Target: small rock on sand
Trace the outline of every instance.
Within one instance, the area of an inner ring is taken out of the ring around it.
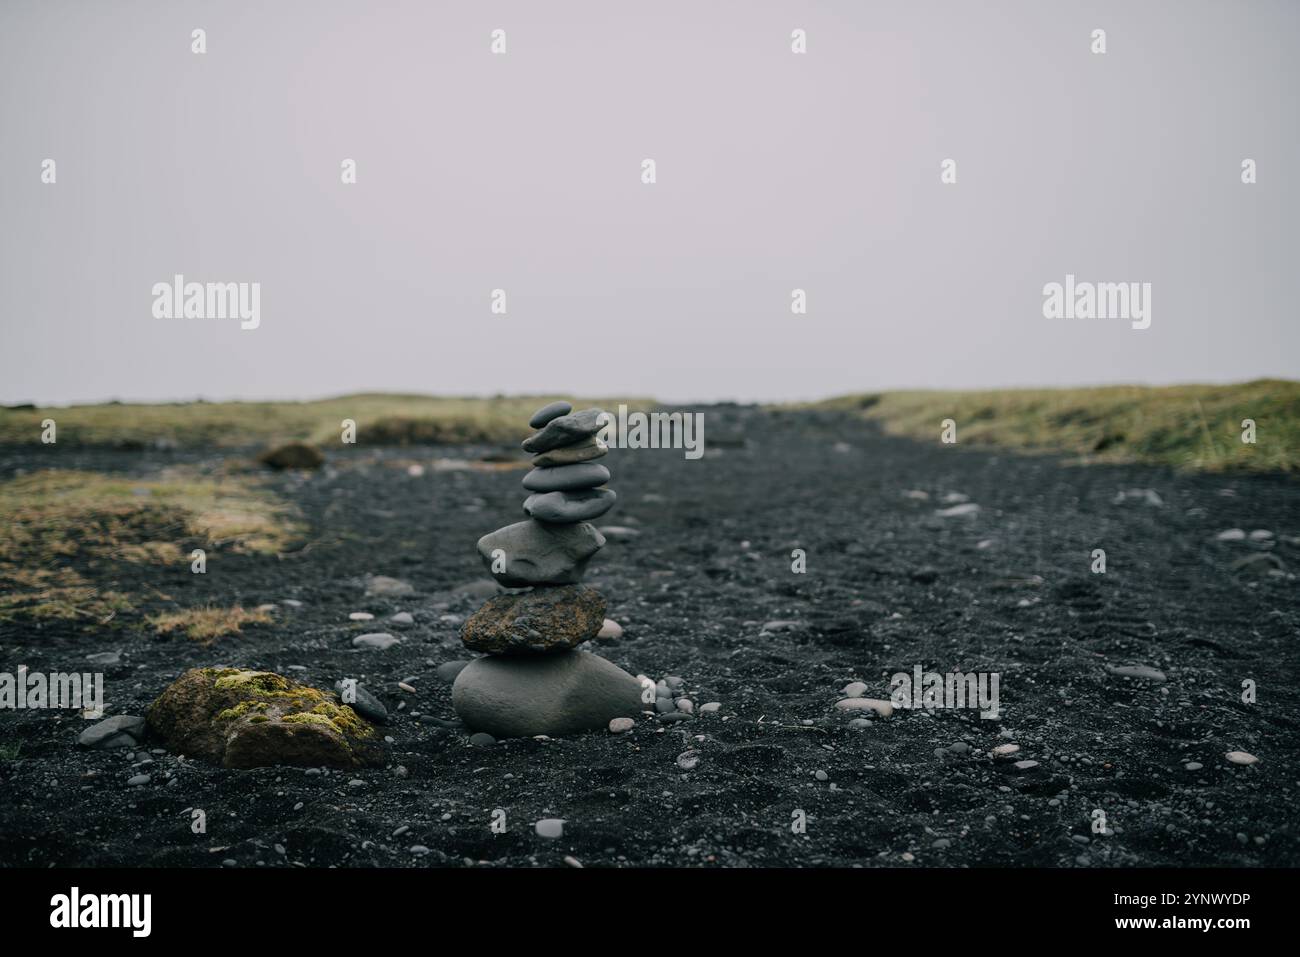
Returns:
[[[1254,755],[1247,752],[1237,750],[1227,752],[1224,757],[1231,763],[1239,765],[1251,765],[1257,763],[1260,759]]]
[[[890,717],[894,711],[893,704],[889,701],[878,699],[858,697],[856,698],[848,698],[838,701],[835,706],[838,710],[855,711],[870,710],[884,718]]]
[[[1158,683],[1166,681],[1166,675],[1161,671],[1155,668],[1143,665],[1125,666],[1115,666],[1107,665],[1106,670],[1111,674],[1123,677],[1129,677],[1150,680]]]
[[[388,633],[369,633],[355,637],[352,642],[353,646],[359,648],[368,648],[382,651],[400,643],[400,639]]]
[[[550,839],[557,839],[563,837],[563,830],[564,820],[551,818],[539,820],[535,826],[535,832],[540,837]]]

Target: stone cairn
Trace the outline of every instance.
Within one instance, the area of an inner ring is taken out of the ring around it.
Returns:
[[[595,461],[608,453],[607,445],[596,436],[605,422],[599,409],[574,412],[568,402],[555,402],[535,412],[528,424],[536,430],[522,445],[535,458],[522,484],[530,494],[522,506],[529,519],[497,529],[478,540],[478,554],[497,582],[513,591],[491,598],[463,624],[462,639],[468,650],[485,653],[460,671],[452,690],[453,706],[469,728],[501,737],[568,734],[607,726],[612,718],[636,715],[643,708],[639,679],[578,645],[596,637],[605,620],[606,600],[595,590],[580,584],[591,557],[605,544],[605,537],[589,522],[610,510],[617,494],[604,486],[610,477],[607,467]]]

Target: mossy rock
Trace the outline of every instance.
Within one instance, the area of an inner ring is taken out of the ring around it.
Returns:
[[[277,470],[292,469],[317,469],[325,462],[324,455],[315,446],[300,442],[293,442],[265,451],[258,457],[261,463]]]
[[[275,673],[227,668],[190,669],[163,691],[147,712],[148,727],[166,742],[172,751],[234,769],[283,765],[348,768],[380,762],[381,751],[374,728],[331,693],[312,688]]]

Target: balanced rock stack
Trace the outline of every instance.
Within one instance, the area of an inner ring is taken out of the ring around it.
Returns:
[[[499,529],[479,539],[477,552],[496,580],[509,589],[530,589],[503,594],[489,600],[463,624],[462,639],[469,650],[486,653],[461,670],[452,689],[453,707],[469,727],[501,737],[567,734],[606,726],[613,717],[636,715],[642,708],[639,680],[608,661],[577,646],[597,635],[605,621],[606,600],[595,590],[580,584],[591,557],[605,544],[605,537],[588,522],[609,510],[617,498],[613,490],[603,487],[610,477],[607,468],[597,462],[609,449],[597,436],[604,422],[598,408],[573,413],[571,404],[557,401],[539,410],[528,422],[536,431],[522,445],[535,456],[522,484],[530,493],[523,506],[528,519]]]

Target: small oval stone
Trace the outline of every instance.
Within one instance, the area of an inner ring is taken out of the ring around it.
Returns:
[[[848,698],[837,702],[835,707],[840,710],[870,710],[885,718],[890,717],[893,713],[894,709],[891,702],[878,699],[866,698]]]
[[[564,821],[561,819],[542,819],[537,822],[535,826],[535,831],[538,836],[549,839],[557,839],[563,836],[563,829]]]
[[[571,403],[563,401],[557,401],[546,405],[536,411],[529,420],[529,427],[536,429],[540,429],[556,418],[569,414],[573,408]]]
[[[610,720],[608,727],[610,732],[616,734],[624,733],[631,730],[635,726],[635,722],[632,718],[624,717],[617,717]]]

